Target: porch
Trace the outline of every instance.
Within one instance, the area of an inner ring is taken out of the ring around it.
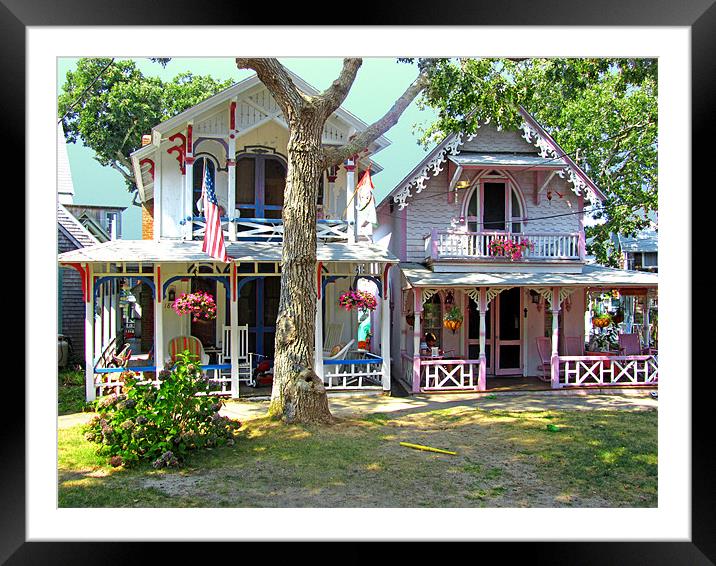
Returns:
[[[656,278],[649,274],[629,272],[596,266],[584,266],[582,273],[463,273],[433,272],[424,266],[412,264],[402,267],[403,279],[402,311],[399,316],[405,320],[406,330],[401,337],[401,364],[398,374],[403,384],[413,393],[458,392],[501,390],[528,390],[627,387],[655,387],[658,383],[658,356],[648,330],[640,336],[637,328],[650,329],[649,308],[645,309],[640,324],[632,320],[628,325],[613,323],[608,337],[592,323],[593,305],[590,297],[604,290],[621,290],[628,298],[638,294],[648,306],[656,292]],[[636,340],[635,348],[622,346],[621,338]],[[619,340],[619,345],[609,344],[608,339]]]
[[[161,370],[172,366],[175,353],[185,348],[176,345],[178,340],[198,357],[212,394],[235,397],[255,395],[259,389],[270,389],[276,320],[280,295],[280,244],[269,243],[228,243],[228,252],[232,259],[229,265],[206,260],[199,242],[116,241],[91,250],[85,249],[80,257],[60,256],[60,264],[77,269],[82,274],[86,305],[85,323],[89,329],[95,326],[96,297],[101,296],[103,286],[122,280],[141,287],[142,320],[132,325],[143,330],[141,338],[132,338],[131,346],[141,348],[119,362],[115,359],[128,349],[116,346],[116,336],[123,336],[122,328],[116,328],[116,334],[104,336],[90,332],[85,345],[86,389],[87,401],[120,388],[122,371],[129,370],[139,375],[142,383],[159,386]],[[390,389],[390,357],[382,353],[390,351],[389,288],[387,274],[395,260],[385,250],[369,244],[357,245],[319,243],[316,279],[316,333],[314,339],[314,370],[323,380],[327,391],[385,391]],[[191,316],[181,316],[171,308],[176,297],[196,291],[206,291],[216,299],[216,319],[207,322],[191,320]],[[376,297],[376,309],[369,313],[346,312],[338,306],[338,294],[352,288],[362,288]]]

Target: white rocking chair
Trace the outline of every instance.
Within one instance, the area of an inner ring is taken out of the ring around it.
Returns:
[[[323,358],[326,359],[331,355],[331,350],[340,342],[344,327],[343,323],[330,323],[326,325],[323,348]]]
[[[248,351],[248,325],[237,326],[238,336],[238,349],[236,357],[238,361],[239,369],[239,383],[244,382],[248,385],[253,386],[252,370],[253,354]],[[222,364],[231,364],[232,359],[231,352],[231,326],[224,325],[223,330],[222,352],[220,360]],[[231,374],[231,369],[222,371],[222,376]]]
[[[324,357],[324,382],[329,385],[331,385],[334,374],[340,373],[345,364],[333,364],[325,365],[325,361],[332,360],[338,360],[343,359],[355,342],[354,338],[333,355],[331,355]]]

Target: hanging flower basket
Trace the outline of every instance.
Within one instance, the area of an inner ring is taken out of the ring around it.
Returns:
[[[443,322],[444,327],[450,330],[454,334],[461,327],[463,320],[463,314],[457,306],[454,306],[446,312]]]
[[[188,294],[184,293],[172,303],[172,307],[178,316],[182,316],[187,314],[191,315],[193,321],[210,321],[216,319],[216,304],[213,296],[203,290]]]
[[[592,326],[599,328],[605,328],[609,326],[612,322],[612,317],[608,314],[602,314],[592,319]]]
[[[490,255],[494,257],[502,256],[509,257],[511,261],[513,261],[521,259],[524,252],[528,250],[534,250],[534,243],[527,238],[523,238],[518,241],[513,241],[508,238],[495,238],[489,245]]]
[[[351,289],[340,295],[338,302],[339,306],[347,311],[354,310],[368,310],[372,311],[376,309],[377,305],[377,301],[374,295],[368,292]]]

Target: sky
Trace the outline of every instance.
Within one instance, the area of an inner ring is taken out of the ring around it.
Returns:
[[[80,143],[67,145],[75,192],[75,204],[126,206],[127,210],[123,214],[123,239],[141,239],[141,208],[132,205],[132,197],[126,189],[122,176],[110,167],[103,167],[94,158],[94,152]],[[417,76],[416,66],[397,63],[395,58],[365,58],[353,86],[342,107],[369,124],[381,117]],[[373,180],[378,201],[401,181],[428,152],[418,144],[417,125],[426,125],[434,120],[436,113],[431,109],[419,110],[415,100],[406,110],[397,124],[384,135],[392,142],[389,147],[374,155],[374,160],[384,168]],[[147,59],[134,59],[139,69],[145,74],[168,80],[183,72],[190,71],[195,74],[212,76],[219,79],[230,79],[237,82],[253,74],[252,71],[237,69],[233,58],[174,58],[164,67]],[[341,58],[281,58],[282,63],[314,87],[323,90],[339,75],[342,64]],[[57,93],[61,91],[67,72],[76,68],[77,58],[57,58]]]

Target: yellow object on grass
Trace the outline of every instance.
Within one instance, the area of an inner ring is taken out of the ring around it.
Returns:
[[[420,450],[428,451],[447,454],[454,455],[458,454],[455,452],[431,447],[422,445],[413,444],[405,442],[398,443],[402,446],[408,447]]]

